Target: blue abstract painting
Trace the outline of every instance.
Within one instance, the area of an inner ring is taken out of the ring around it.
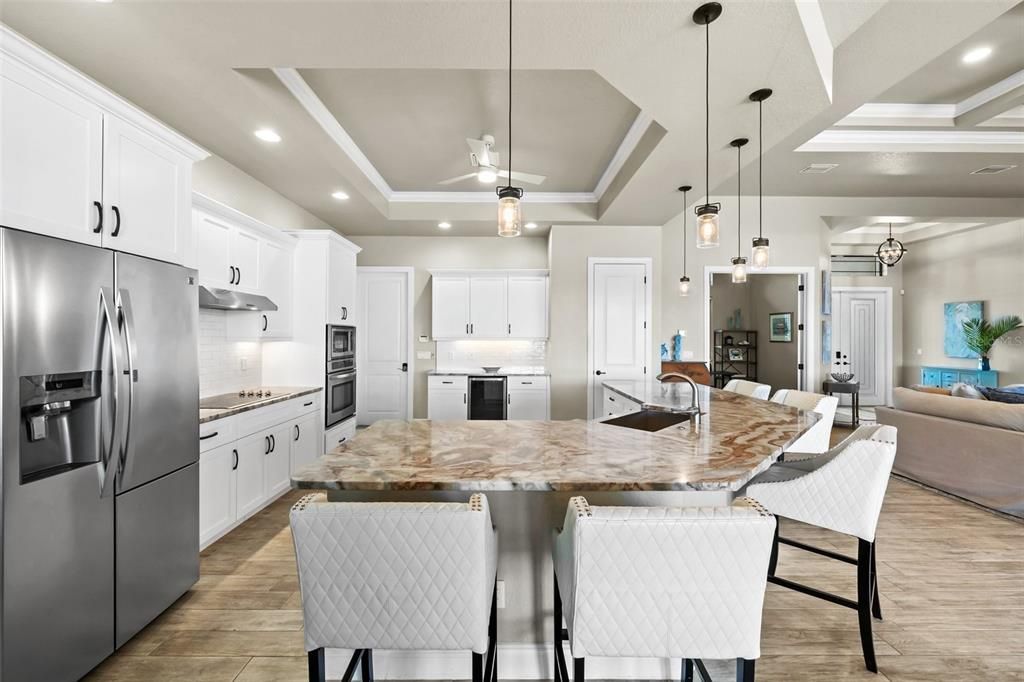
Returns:
[[[982,317],[982,301],[967,301],[965,302],[953,302],[944,304],[944,349],[946,357],[961,358],[978,358],[979,355],[968,348],[965,342],[962,325],[965,320]]]

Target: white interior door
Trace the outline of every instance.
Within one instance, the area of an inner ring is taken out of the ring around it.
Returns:
[[[357,425],[368,425],[382,419],[411,419],[411,405],[410,310],[409,289],[411,273],[405,270],[380,270],[359,268],[357,278],[357,305],[359,324],[357,344]]]
[[[649,314],[650,300],[647,289],[648,264],[643,262],[610,262],[590,261],[590,305],[591,335],[588,341],[589,361],[589,393],[588,407],[591,418],[596,418],[601,411],[603,396],[602,381],[620,379],[642,380],[646,378],[649,350],[647,322]]]
[[[887,292],[883,290],[851,288],[833,291],[833,341],[830,371],[839,371],[835,364],[837,353],[848,356],[849,367],[842,368],[855,374],[854,379],[860,382],[860,404],[866,406],[886,404],[891,380],[891,331],[888,324],[889,316]],[[850,396],[840,396],[840,404],[850,405]]]

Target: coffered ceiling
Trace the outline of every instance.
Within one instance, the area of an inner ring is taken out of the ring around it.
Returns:
[[[471,172],[465,138],[493,134],[504,166],[507,151],[507,3],[490,0],[183,2],[172,1],[4,0],[0,20],[347,234],[438,234],[437,221],[452,222],[451,234],[494,234],[494,190],[472,179],[449,186],[438,181]],[[954,1],[768,0],[726,3],[722,18],[711,26],[710,174],[713,194],[734,190],[735,157],[727,142],[738,136],[756,137],[757,108],[745,98],[758,87],[772,87],[776,93],[765,105],[765,190],[771,194],[834,196],[1020,196],[1019,170],[977,179],[968,172],[996,162],[1024,166],[1016,123],[1002,129],[1007,148],[964,146],[960,152],[905,151],[885,140],[866,150],[813,146],[817,135],[900,126],[837,125],[867,103],[928,104],[971,91],[1024,63],[1024,41],[1012,42],[1020,11],[1011,0]],[[551,223],[662,224],[681,210],[676,185],[692,183],[696,202],[704,187],[703,30],[689,19],[698,2],[549,0],[516,3],[512,168],[548,176],[541,186],[526,185],[525,214],[543,232]],[[979,36],[997,46],[989,63],[961,77],[951,58]],[[812,176],[798,172],[815,161],[840,164],[831,174]],[[282,142],[270,145],[254,138],[253,131],[264,126],[278,131]],[[754,148],[747,147],[745,174],[753,171]],[[331,198],[337,190],[350,195],[346,202]]]

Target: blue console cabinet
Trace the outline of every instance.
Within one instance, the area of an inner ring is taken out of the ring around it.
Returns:
[[[972,369],[927,366],[921,368],[921,385],[949,388],[956,383],[962,383],[993,388],[998,387],[998,372]]]

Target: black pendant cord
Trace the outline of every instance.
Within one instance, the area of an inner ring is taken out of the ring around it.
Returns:
[[[686,231],[687,223],[687,218],[686,214],[687,210],[687,192],[683,190],[684,203],[683,214],[684,218],[683,233],[683,275],[685,278],[687,271],[686,263],[687,261],[687,247],[686,243],[687,237],[686,238],[687,230]]]
[[[889,240],[892,240],[892,224],[890,221],[889,226]]]
[[[509,0],[509,44],[508,67],[509,71],[508,76],[508,141],[509,145],[508,156],[508,171],[507,186],[512,186],[512,166],[511,162],[512,154],[512,79],[513,29],[512,25],[513,17],[513,0]]]
[[[738,238],[737,245],[737,258],[741,257],[741,207],[742,203],[741,182],[741,145],[737,145],[737,231]]]
[[[709,141],[710,121],[709,85],[710,63],[710,21],[705,24],[706,32],[706,43],[705,98],[705,115],[706,169],[706,204],[711,204],[709,170],[710,145]]]
[[[758,101],[759,111],[759,164],[758,169],[759,191],[759,215],[758,236],[760,240],[763,236],[763,100]]]

